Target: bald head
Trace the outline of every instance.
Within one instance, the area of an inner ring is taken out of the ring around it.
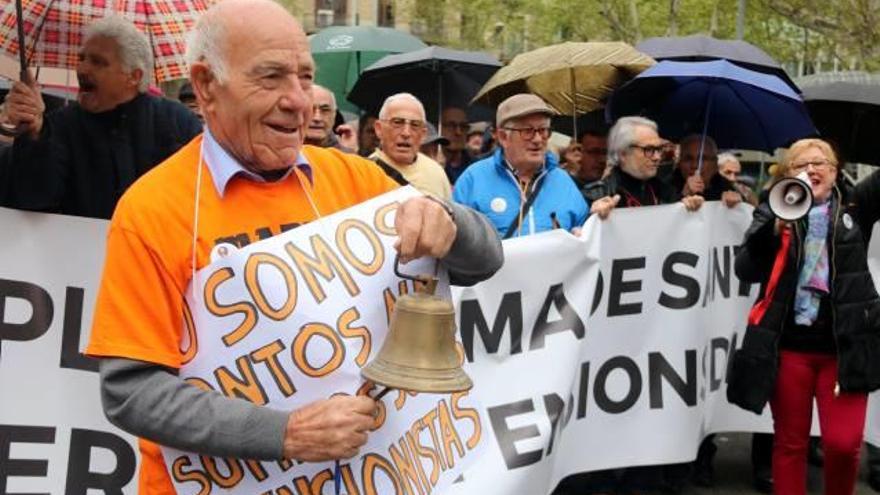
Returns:
[[[259,172],[289,168],[294,163],[302,145],[311,104],[309,89],[302,81],[300,65],[307,57],[305,34],[297,21],[284,8],[270,0],[224,0],[213,5],[200,19],[195,29],[189,51],[191,80],[209,130],[218,143],[244,167]]]
[[[195,62],[201,61],[210,65],[216,77],[224,82],[228,76],[229,54],[230,48],[236,46],[237,40],[244,36],[258,37],[272,29],[281,29],[287,31],[297,43],[308,51],[307,37],[299,23],[284,7],[271,0],[224,0],[213,5],[201,16],[192,33],[187,48],[187,60],[192,68]],[[262,29],[254,30],[253,25],[259,25]]]

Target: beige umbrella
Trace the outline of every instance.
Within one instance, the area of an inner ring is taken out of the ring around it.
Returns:
[[[613,90],[655,63],[653,59],[623,42],[564,42],[517,55],[508,65],[500,69],[483,87],[473,101],[495,106],[508,97],[520,93],[535,93],[561,114],[575,116],[603,107],[605,100]]]

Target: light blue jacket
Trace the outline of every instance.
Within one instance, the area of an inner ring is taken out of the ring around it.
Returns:
[[[502,151],[499,147],[493,155],[470,165],[455,182],[452,200],[470,207],[486,215],[502,238],[519,213],[523,203],[517,180],[511,171],[505,165]],[[559,226],[569,231],[584,224],[589,212],[588,205],[569,174],[559,167],[555,155],[547,152],[544,168],[537,173],[532,183],[544,182],[518,230],[513,233],[512,237],[532,234],[554,229],[550,213],[555,213]]]

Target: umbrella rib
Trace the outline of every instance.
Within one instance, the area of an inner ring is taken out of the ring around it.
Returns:
[[[33,37],[33,41],[29,51],[30,55],[27,60],[29,66],[32,61],[33,57],[36,53],[36,47],[38,43],[42,30],[45,25],[45,20],[51,8],[55,1],[56,0],[50,0],[46,8],[39,24],[35,32]],[[22,68],[23,71],[27,68]]]
[[[758,114],[752,105],[736,91],[735,91],[731,85],[731,89],[736,98],[742,102],[749,110],[753,115],[758,115]],[[768,146],[768,148],[774,146],[768,141],[770,140],[766,137],[770,135],[767,130],[763,123],[760,119],[756,119],[756,120],[762,131],[762,136],[764,136],[765,141]],[[767,149],[763,150],[771,153],[775,150],[775,146],[771,149]]]

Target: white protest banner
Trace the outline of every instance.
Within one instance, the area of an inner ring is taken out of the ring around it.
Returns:
[[[109,424],[102,411],[98,385],[97,362],[84,357],[80,353],[87,343],[92,313],[103,262],[107,222],[71,217],[22,212],[0,208],[0,333],[0,493],[40,493],[85,495],[101,488],[107,493],[136,493],[137,450],[134,438]]]
[[[702,436],[713,431],[767,429],[766,420],[728,405],[723,391],[727,357],[741,333],[757,287],[740,284],[733,273],[733,252],[750,220],[750,208],[729,209],[711,202],[695,213],[687,213],[682,205],[614,211],[609,221],[589,220],[579,240],[560,230],[507,243],[505,266],[491,280],[459,292],[459,331],[489,419],[490,449],[480,467],[466,472],[464,482],[451,488],[450,493],[467,494],[490,488],[492,493],[547,493],[566,475],[582,471],[693,460]]]
[[[182,379],[201,387],[286,412],[336,394],[366,393],[360,370],[378,351],[384,340],[395,299],[414,289],[394,274],[394,212],[401,201],[418,194],[408,186],[274,237],[237,250],[197,272],[185,296],[193,322],[182,348],[190,358],[179,371]],[[341,463],[341,477],[346,493],[362,495],[440,491],[460,475],[462,468],[478,456],[483,426],[470,393],[409,395],[398,391],[384,399],[375,430],[357,457]],[[179,494],[195,494],[213,490],[231,493],[332,493],[335,472],[333,463],[263,462],[215,459],[165,448],[162,453]],[[434,274],[436,261],[423,258],[400,267],[403,272]],[[448,283],[437,290],[448,296]]]
[[[711,431],[770,431],[768,418],[741,411],[724,401],[724,372],[730,347],[741,344],[744,319],[757,287],[742,287],[732,274],[733,251],[750,216],[746,208],[730,212],[710,203],[695,215],[674,206],[615,211],[608,223],[590,222],[581,240],[559,231],[505,242],[506,265],[496,277],[471,289],[456,290],[458,321],[470,362],[465,364],[480,396],[484,453],[462,482],[445,489],[432,487],[424,493],[464,494],[497,493],[530,495],[548,492],[566,473],[616,466],[675,462],[693,458],[700,436]],[[96,367],[78,353],[85,347],[101,267],[106,222],[0,209],[4,235],[0,239],[0,271],[0,493],[58,493],[86,495],[90,488],[135,494],[136,449],[130,436],[108,425],[101,412]],[[310,487],[316,479],[331,494],[326,465],[306,483],[294,484],[293,494],[321,493]],[[880,444],[877,412],[870,413],[865,437]],[[329,280],[318,276],[315,282],[328,290],[347,290],[339,277]],[[232,280],[217,288],[220,301],[232,301]],[[870,251],[872,272],[878,265],[877,232]],[[318,233],[336,252],[333,229]],[[261,380],[271,379],[267,367],[251,363]],[[334,330],[339,315],[321,311]],[[431,470],[428,451],[422,446],[427,478]],[[299,286],[301,301],[311,297],[306,284]],[[420,444],[429,445],[430,429],[422,431]],[[298,327],[291,324],[292,332],[280,342],[289,345]],[[358,287],[365,291],[361,276],[350,272]],[[398,397],[393,393],[383,400],[391,408]],[[308,354],[309,363],[320,365],[319,355]],[[200,467],[201,459],[193,458],[190,468]],[[272,266],[259,269],[271,278]],[[392,487],[387,493],[409,493]],[[224,462],[217,467],[228,475]]]

